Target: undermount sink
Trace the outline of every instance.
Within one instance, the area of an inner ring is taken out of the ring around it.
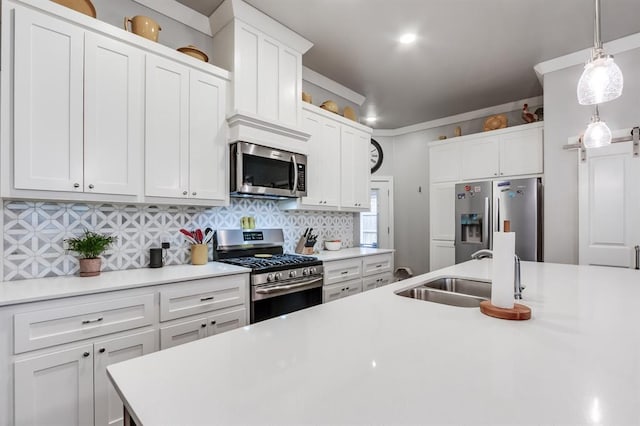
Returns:
[[[479,307],[481,301],[490,299],[491,295],[491,283],[486,281],[471,280],[467,279],[452,277],[442,277],[396,293],[400,296],[460,307]]]

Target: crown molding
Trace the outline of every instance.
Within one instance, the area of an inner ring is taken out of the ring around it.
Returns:
[[[360,106],[364,103],[366,97],[320,74],[315,71],[303,66],[302,71],[302,78],[306,81],[331,92]]]
[[[543,82],[543,76],[548,73],[556,71],[577,65],[582,65],[591,57],[591,48],[587,48],[582,50],[542,62],[533,67],[541,83]],[[614,55],[628,51],[633,49],[640,48],[640,33],[623,37],[603,44],[604,49],[607,54]]]
[[[531,105],[541,105],[543,102],[543,96],[537,96],[490,107],[429,121],[395,129],[374,129],[373,136],[381,136],[392,137],[426,130],[481,118],[493,115],[517,110],[521,108],[524,103]]]

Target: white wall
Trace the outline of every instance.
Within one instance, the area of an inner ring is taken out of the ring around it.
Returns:
[[[545,201],[545,261],[550,262],[578,264],[578,160],[576,151],[562,151],[562,145],[566,144],[569,137],[576,136],[584,132],[592,114],[593,108],[579,105],[576,98],[576,87],[583,67],[579,65],[549,73],[544,75],[544,104],[545,114],[544,137]],[[600,115],[612,130],[632,127],[640,125],[640,49],[636,49],[615,55],[616,62],[622,70],[625,79],[623,95],[618,99],[600,106]]]

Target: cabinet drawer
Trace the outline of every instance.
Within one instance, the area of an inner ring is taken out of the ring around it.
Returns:
[[[324,286],[355,279],[361,277],[362,263],[361,258],[357,258],[353,259],[350,259],[323,263],[324,273]]]
[[[179,345],[198,340],[207,336],[207,317],[202,317],[167,326],[160,328],[160,349],[163,350]]]
[[[246,325],[247,321],[246,316],[246,310],[243,308],[230,311],[218,313],[209,317],[208,316],[209,330],[208,336],[221,333],[235,329]]]
[[[363,276],[368,276],[381,273],[388,272],[392,272],[392,254],[380,254],[382,255],[367,256],[363,258]]]
[[[367,277],[363,279],[363,291],[364,291],[379,287],[389,284],[393,281],[393,275],[390,271],[386,273],[380,274]]]
[[[14,316],[14,348],[15,354],[42,348],[127,330],[152,324],[154,309],[154,295],[149,293],[144,295],[114,299],[93,303],[79,303],[59,308],[20,313]]]
[[[204,279],[176,285],[170,289],[160,291],[160,322],[198,314],[232,306],[244,304],[248,285],[248,274],[234,276]]]
[[[363,284],[361,278],[353,280],[342,282],[328,286],[323,287],[323,303],[325,303],[338,299],[362,292]]]

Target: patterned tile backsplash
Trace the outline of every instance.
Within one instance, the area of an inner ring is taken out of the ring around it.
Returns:
[[[75,255],[64,250],[64,240],[82,233],[85,229],[117,236],[117,241],[103,256],[103,271],[143,268],[149,265],[149,247],[160,247],[161,242],[170,242],[171,247],[167,252],[165,265],[190,263],[190,246],[179,233],[180,228],[205,228],[222,229],[239,228],[241,216],[255,216],[257,228],[283,228],[285,235],[285,251],[293,252],[298,238],[308,226],[319,233],[317,248],[321,246],[323,239],[341,239],[344,246],[351,246],[353,242],[353,214],[341,212],[323,212],[281,211],[275,201],[247,199],[232,199],[229,207],[212,208],[185,206],[129,205],[16,201],[4,201],[4,281],[33,278],[76,274],[79,268]]]

